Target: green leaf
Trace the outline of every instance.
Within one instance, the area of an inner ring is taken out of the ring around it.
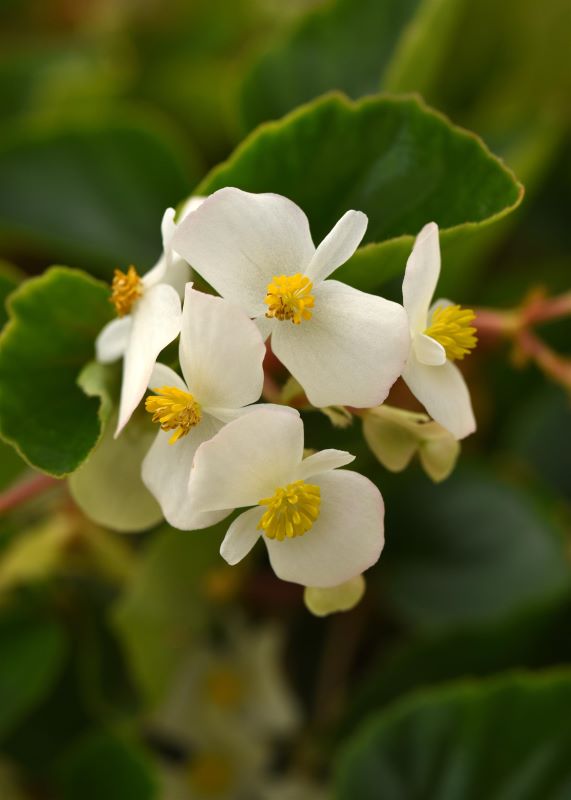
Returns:
[[[50,692],[63,666],[67,648],[65,634],[59,624],[48,619],[34,618],[30,616],[5,610],[0,618],[0,735],[2,739],[31,712]]]
[[[453,679],[492,675],[496,672],[517,668],[541,668],[571,662],[571,603],[567,596],[563,601],[551,602],[499,623],[462,626],[456,630],[432,633],[399,644],[387,654],[384,645],[379,658],[368,671],[368,676],[360,686],[351,701],[348,717],[348,723],[359,721],[372,708],[378,708],[413,689],[434,685]]]
[[[571,501],[571,405],[568,394],[560,387],[548,386],[537,392],[516,408],[505,437],[515,454],[521,458],[527,466],[531,466],[543,480]]]
[[[135,264],[144,272],[161,253],[160,225],[164,209],[181,201],[198,177],[197,167],[183,158],[171,136],[160,128],[136,117],[131,119],[75,122],[62,121],[51,127],[15,126],[5,131],[0,139],[0,240],[23,253],[41,254],[47,261],[67,261],[109,278],[114,267]]]
[[[422,798],[433,800],[480,800],[487,797],[508,800],[539,800],[543,798],[567,798],[571,791],[571,762],[568,757],[571,744],[571,719],[566,711],[571,703],[571,673],[533,676],[511,676],[488,682],[475,682],[416,695],[375,716],[346,744],[337,763],[334,800],[378,800],[416,800]]]
[[[445,483],[435,486],[427,481],[401,475],[397,494],[389,499],[387,524],[388,542],[381,564],[379,575],[390,604],[399,616],[410,624],[427,627],[500,619],[527,607],[566,592],[571,582],[564,535],[526,493],[485,473],[460,468]]]
[[[229,525],[227,520],[205,531],[195,532],[182,532],[167,528],[151,540],[130,586],[116,607],[115,620],[116,626],[123,640],[135,679],[150,703],[159,698],[167,686],[189,641],[204,624],[208,613],[204,590],[204,578],[210,569],[220,565],[219,547],[221,537]]]
[[[58,478],[76,469],[88,455],[100,436],[99,400],[85,395],[77,384],[78,375],[86,362],[93,358],[95,336],[111,316],[107,287],[83,273],[62,267],[54,267],[40,277],[26,282],[12,294],[9,305],[11,318],[0,338],[0,434],[33,466]]]
[[[476,232],[485,224],[510,212],[521,200],[522,188],[510,173],[475,136],[454,126],[416,98],[375,97],[354,103],[339,95],[329,95],[294,112],[283,120],[259,127],[227,161],[208,175],[195,192],[206,195],[227,185],[254,192],[279,192],[296,202],[308,215],[315,241],[320,241],[348,208],[364,210],[370,219],[363,247],[334,276],[363,289],[372,289],[402,271],[414,237],[425,223],[435,219],[444,231],[444,244]]]
[[[18,285],[24,279],[24,274],[13,265],[5,261],[0,259],[0,332],[8,318],[8,314],[6,306],[6,302],[9,295]]]
[[[251,128],[264,121],[278,118],[301,104],[331,90],[341,90],[355,99],[378,90],[381,76],[386,70],[393,72],[392,59],[408,64],[408,54],[413,44],[418,47],[429,30],[432,46],[430,55],[441,50],[442,26],[440,18],[434,21],[432,9],[458,5],[457,0],[385,0],[331,0],[306,14],[292,30],[258,59],[244,83],[242,94],[242,112],[246,125]],[[405,55],[399,56],[403,38],[407,46]]]
[[[112,733],[95,732],[81,741],[66,760],[63,769],[63,800],[153,800],[159,800],[157,783],[150,757],[138,743],[124,739]]]

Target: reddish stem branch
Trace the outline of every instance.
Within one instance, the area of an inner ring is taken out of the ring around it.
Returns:
[[[531,359],[552,379],[571,390],[571,360],[558,355],[538,337],[531,329],[523,328],[517,338],[517,346],[519,351],[518,356]]]
[[[0,495],[0,514],[12,509],[34,497],[39,495],[51,488],[58,481],[55,478],[45,475],[40,474],[24,480],[10,488]]]

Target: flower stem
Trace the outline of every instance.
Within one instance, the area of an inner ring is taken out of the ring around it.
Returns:
[[[8,511],[20,505],[50,489],[53,485],[57,483],[57,479],[47,475],[38,474],[24,480],[11,487],[0,495],[0,513]]]

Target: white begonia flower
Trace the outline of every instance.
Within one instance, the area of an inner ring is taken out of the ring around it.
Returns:
[[[412,252],[407,262],[403,286],[403,304],[408,315],[411,340],[410,354],[402,376],[411,391],[425,407],[430,416],[453,434],[458,440],[474,432],[476,426],[468,389],[461,373],[452,361],[466,356],[476,345],[475,329],[471,324],[475,317],[474,312],[443,300],[431,304],[440,273],[441,262],[438,225],[433,222],[426,225],[417,236]]]
[[[175,209],[169,208],[164,213],[161,226],[163,246],[163,253],[153,268],[141,277],[131,265],[126,273],[116,269],[112,285],[111,301],[115,307],[118,317],[103,328],[96,341],[96,360],[106,365],[124,357],[123,376],[116,437],[121,432],[145,393],[152,368],[160,352],[177,337],[180,330],[181,307],[180,300],[191,274],[188,265],[173,249],[173,237],[179,223],[175,223]],[[205,198],[193,196],[181,209],[179,220],[184,219],[200,206]]]
[[[278,578],[308,586],[321,587],[336,586],[363,572],[378,560],[384,544],[384,507],[380,492],[367,478],[355,472],[337,469],[355,460],[350,453],[333,449],[321,451],[303,459],[303,424],[298,414],[282,407],[259,408],[230,423],[197,451],[188,489],[197,509],[213,513],[223,509],[253,506],[232,523],[221,546],[221,554],[230,565],[238,563],[262,536],[267,547],[271,564]]]
[[[460,445],[452,433],[423,413],[416,413],[384,405],[363,412],[363,433],[369,447],[381,464],[391,471],[398,472],[405,470],[417,452],[424,472],[435,482],[440,482],[449,476],[454,468],[460,452]]]
[[[176,762],[159,771],[160,800],[264,800],[267,781],[268,748],[263,742],[245,735],[242,729],[228,723],[221,729],[212,730],[205,728],[198,735],[186,738],[182,744],[186,751],[186,758],[177,757]]]
[[[213,436],[229,421],[251,410],[244,408],[258,399],[262,390],[265,347],[258,329],[241,308],[223,299],[194,290],[189,282],[186,286],[179,347],[179,360],[184,379],[167,366],[157,363],[150,374],[149,387],[154,393],[146,399],[146,409],[161,427],[143,463],[142,475],[144,483],[158,501],[168,522],[175,527],[187,530],[207,527],[217,522],[229,513],[231,506],[206,514],[196,513],[187,489],[196,449]]]
[[[224,188],[211,195],[196,212],[181,223],[174,237],[174,246],[220,295],[240,304],[258,324],[265,340],[270,334],[273,352],[299,382],[313,406],[344,405],[367,407],[381,403],[402,371],[408,354],[409,341],[405,312],[399,304],[360,291],[337,281],[325,279],[353,255],[364,235],[367,225],[367,216],[359,211],[348,211],[316,249],[312,240],[307,216],[295,203],[278,194],[253,194],[234,188]]]
[[[195,641],[170,684],[167,696],[153,716],[152,727],[166,736],[183,741],[199,735],[204,729],[221,730],[229,722],[251,737],[265,739],[273,737],[279,738],[293,734],[300,722],[299,704],[287,684],[283,672],[283,638],[279,629],[272,625],[252,628],[238,623],[227,627],[225,641],[216,643]]]

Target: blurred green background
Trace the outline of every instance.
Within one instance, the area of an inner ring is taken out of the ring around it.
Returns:
[[[359,422],[337,431],[322,414],[307,414],[308,446],[345,448],[358,455],[357,468],[378,484],[387,505],[386,547],[380,562],[367,574],[368,593],[356,610],[323,620],[310,617],[299,587],[277,582],[261,554],[244,568],[227,569],[217,552],[224,525],[204,536],[157,527],[140,535],[119,534],[91,523],[71,501],[65,483],[34,476],[10,446],[0,443],[0,498],[12,498],[0,521],[0,799],[79,800],[218,798],[438,800],[546,800],[571,798],[571,420],[569,400],[571,378],[559,381],[506,341],[484,339],[466,369],[480,430],[464,444],[458,468],[443,484],[433,485],[416,464],[397,476],[380,467],[363,442]],[[113,268],[133,263],[146,270],[159,256],[161,213],[185,199],[197,185],[217,185],[211,173],[253,130],[334,89],[356,99],[379,92],[420,94],[428,104],[481,137],[525,185],[525,199],[514,213],[467,238],[444,258],[442,281],[455,300],[473,307],[516,309],[533,291],[555,296],[571,290],[571,3],[567,0],[328,0],[186,0],[0,0],[0,296],[4,299],[22,281],[60,263],[109,281]],[[571,321],[567,316],[540,327],[538,335],[571,373]],[[266,169],[291,169],[296,155],[276,148]],[[372,287],[398,299],[402,271]],[[319,186],[299,188],[319,206]],[[31,490],[14,500],[14,484]],[[390,235],[416,234],[405,226]]]

